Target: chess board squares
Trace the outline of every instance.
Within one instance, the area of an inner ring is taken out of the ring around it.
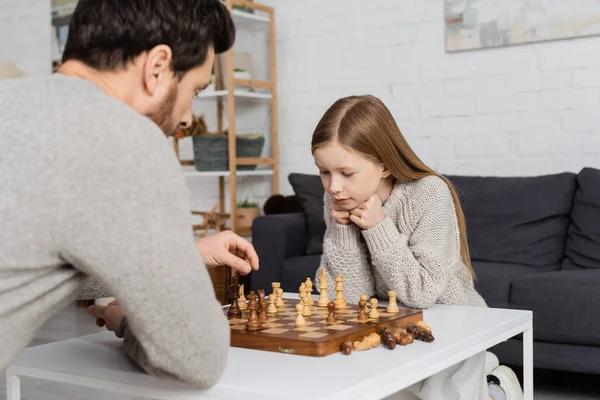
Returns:
[[[235,325],[244,324],[247,322],[247,319],[243,319],[233,318],[228,320],[231,326]]]
[[[264,328],[278,328],[286,325],[284,324],[272,322],[265,322],[267,323],[262,323],[261,327],[262,326]]]
[[[232,325],[229,327],[233,330],[244,330],[246,329],[246,325],[244,324],[240,325]]]
[[[377,319],[371,319],[363,320],[363,321],[356,319],[358,318],[355,318],[347,320],[347,322],[363,323],[370,322],[376,322],[379,320]]]
[[[281,328],[268,328],[270,329],[266,329],[259,331],[262,333],[272,334],[279,335],[289,331],[289,329]]]
[[[379,312],[379,316],[382,317],[389,317],[397,314],[393,314],[385,312]]]
[[[353,327],[349,325],[337,324],[332,324],[334,325],[329,325],[323,328],[325,329],[329,329],[333,330],[342,331],[352,328]]]
[[[318,332],[309,332],[302,334],[298,335],[299,337],[304,338],[310,338],[317,339],[323,337],[328,336],[328,333]]]
[[[306,332],[318,331],[322,329],[323,328],[316,327],[300,326],[302,327],[295,328],[292,330]]]

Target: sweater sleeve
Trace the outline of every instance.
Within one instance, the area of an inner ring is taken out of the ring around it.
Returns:
[[[372,257],[372,265],[376,272],[387,285],[388,290],[397,290],[398,300],[410,308],[427,308],[434,304],[445,290],[449,274],[447,268],[453,257],[459,254],[459,240],[453,200],[448,187],[442,180],[425,178],[415,190],[414,197],[410,199],[408,206],[404,206],[399,212],[408,212],[415,229],[409,238],[388,216],[381,223],[370,229],[362,231]]]
[[[336,296],[335,285],[335,279],[339,273],[343,278],[344,294],[346,301],[353,303],[358,302],[361,294],[373,295],[375,291],[373,273],[369,263],[366,245],[360,234],[360,228],[353,223],[346,225],[336,223],[331,214],[331,197],[326,193],[324,199],[324,216],[326,224],[323,247],[323,254],[321,258],[321,268],[325,268],[328,276],[328,295],[332,301]],[[316,277],[321,273],[319,268]]]
[[[188,192],[183,174],[168,142],[156,126],[144,117],[120,117],[111,120],[110,126],[97,125],[80,127],[72,134],[65,134],[60,159],[61,211],[58,219],[60,226],[60,256],[66,262],[95,280],[121,303],[127,314],[124,344],[125,353],[147,373],[173,378],[202,387],[209,387],[218,382],[226,366],[230,337],[229,327],[216,296],[208,272],[194,241]]]

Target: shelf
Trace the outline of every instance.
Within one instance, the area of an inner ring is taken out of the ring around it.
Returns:
[[[183,166],[182,169],[184,172],[184,176],[189,177],[229,177],[229,171],[198,171],[193,167],[187,166]],[[236,171],[236,176],[273,176],[273,169],[257,169],[255,170],[246,170]]]
[[[234,89],[234,97],[239,98],[248,98],[267,99],[271,99],[272,96],[271,93],[263,93],[251,92],[235,91]],[[220,97],[225,97],[229,94],[227,90],[219,90],[221,91],[203,92],[194,98],[194,100],[199,100],[215,98]]]
[[[268,27],[270,20],[268,15],[254,14],[242,11],[237,9],[233,9],[231,13],[236,27],[246,27],[253,28],[263,26]]]

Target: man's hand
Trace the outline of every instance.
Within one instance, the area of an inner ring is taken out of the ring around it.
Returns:
[[[382,208],[382,202],[377,194],[373,194],[372,196],[358,207],[350,211],[350,220],[363,229],[369,229],[377,225],[385,219],[385,215]]]
[[[351,223],[350,216],[350,212],[341,208],[334,199],[332,199],[331,204],[331,213],[333,218],[338,224],[347,225]]]
[[[197,247],[207,267],[212,268],[225,265],[229,266],[243,275],[247,275],[252,270],[258,270],[259,266],[259,261],[257,253],[251,243],[231,231],[225,231],[196,240]]]
[[[122,338],[124,333],[120,331],[121,323],[126,314],[124,310],[116,300],[110,303],[106,306],[94,305],[88,307],[88,312],[92,317],[96,318],[96,325],[100,327],[106,325],[107,329],[114,332],[117,337]]]

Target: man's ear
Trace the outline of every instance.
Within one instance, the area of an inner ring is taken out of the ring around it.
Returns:
[[[148,94],[148,95],[153,96],[162,87],[169,88],[174,74],[171,68],[172,56],[172,52],[169,46],[161,44],[156,46],[147,53],[143,71],[144,87]]]

